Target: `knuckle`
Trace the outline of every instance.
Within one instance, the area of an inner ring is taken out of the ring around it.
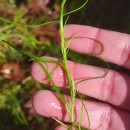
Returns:
[[[130,53],[130,43],[126,42],[125,42],[124,46],[123,46],[120,58],[120,63],[119,61],[120,65],[125,65],[128,61]]]
[[[99,127],[95,130],[110,130],[110,124],[111,120],[112,108],[111,106],[107,105],[107,106],[102,113],[100,120]]]
[[[90,48],[92,54],[94,55],[98,54],[101,50],[101,45],[96,41],[95,40],[98,40],[100,37],[101,29],[99,28],[98,27],[97,31],[94,36],[93,39],[96,39],[94,40],[89,40],[91,41],[90,44],[91,42],[93,43],[89,45],[91,46],[91,50]]]
[[[100,94],[101,92],[100,96],[100,99],[104,101],[108,101],[110,99],[113,92],[114,86],[115,72],[114,71],[110,71],[107,75],[108,76],[104,77],[102,84],[102,88]]]

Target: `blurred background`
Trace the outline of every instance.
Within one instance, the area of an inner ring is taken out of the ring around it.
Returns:
[[[50,89],[52,88],[38,83],[34,81],[30,75],[30,69],[32,62],[25,56],[19,53],[5,44],[0,41],[0,130],[53,130],[57,124],[56,122],[51,119],[37,115],[32,108],[31,102],[31,98],[34,93],[39,89]],[[81,10],[71,15],[70,19],[68,20],[68,24],[70,23],[77,24],[88,25],[121,32],[130,34],[130,0],[89,0],[89,3]],[[18,26],[1,21],[0,22],[0,39],[3,39],[17,46],[26,50],[37,56],[44,56],[42,55],[57,57],[61,57],[60,47],[57,44],[55,36],[58,29],[58,25],[54,23],[41,27],[33,28],[29,28]],[[27,24],[31,25],[43,23],[48,21],[57,20],[59,19],[59,16],[61,0],[0,0],[0,16],[11,21],[22,24]],[[99,60],[96,60],[89,56],[85,57],[81,55],[74,53],[70,52],[68,56],[69,59],[74,61],[96,65],[99,65]],[[84,0],[67,0],[65,11],[67,12],[76,8],[84,2]],[[121,70],[119,66],[111,65],[112,68]],[[122,71],[125,72],[125,70]]]

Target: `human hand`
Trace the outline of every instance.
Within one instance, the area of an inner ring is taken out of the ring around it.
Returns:
[[[95,79],[86,81],[81,83],[77,86],[77,91],[81,93],[98,99],[105,102],[104,103],[91,101],[83,101],[88,111],[89,116],[90,120],[90,128],[93,130],[130,130],[130,76],[111,70],[110,70],[106,76],[102,78]],[[70,37],[77,33],[77,36],[85,36],[96,39],[102,42],[104,46],[104,50],[102,54],[98,56],[100,58],[104,60],[124,67],[129,70],[130,68],[130,35],[96,28],[86,26],[76,25],[67,25],[65,32],[65,37]],[[33,98],[33,107],[37,113],[43,116],[51,117],[55,117],[66,122],[69,122],[69,118],[67,116],[61,103],[58,99],[55,93],[47,90],[41,90],[36,92]],[[68,61],[68,66],[71,73],[75,79],[82,79],[88,77],[94,77],[102,75],[104,73],[104,69],[102,68],[81,64],[72,62],[73,61]],[[81,39],[75,38],[71,43],[68,48],[79,53],[91,53],[89,52],[95,53],[100,50],[100,46],[94,43],[94,41],[85,38]],[[31,71],[32,77],[37,81],[42,83],[47,84],[46,78],[45,74],[41,68],[37,63],[33,63]],[[59,66],[52,77],[55,83],[59,87],[65,87],[65,77],[63,70]],[[80,109],[82,104],[80,100],[76,99],[75,109],[76,119],[74,120],[78,121],[79,117]],[[86,128],[88,127],[88,119],[84,110],[83,112],[82,126]],[[49,72],[51,72],[55,66],[54,64],[48,63]],[[60,126],[55,129],[58,130],[65,130],[64,126]],[[68,95],[64,97],[70,98]]]

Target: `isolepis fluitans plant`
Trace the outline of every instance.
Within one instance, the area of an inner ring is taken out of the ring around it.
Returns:
[[[88,123],[88,129],[90,129],[91,123],[89,119],[89,114],[87,111],[87,109],[84,104],[82,97],[76,90],[77,85],[87,80],[90,80],[103,77],[108,73],[109,69],[104,74],[104,75],[98,77],[88,78],[83,79],[80,81],[76,82],[69,70],[67,63],[67,55],[68,47],[72,40],[78,38],[84,38],[92,40],[98,44],[99,44],[101,48],[98,54],[88,54],[92,56],[100,55],[103,51],[103,43],[95,39],[83,36],[79,37],[75,36],[77,35],[75,34],[70,37],[66,39],[64,37],[64,32],[67,22],[67,21],[69,18],[70,14],[74,13],[79,10],[83,8],[88,2],[88,0],[87,0],[78,8],[67,13],[64,13],[64,11],[66,0],[62,0],[61,4],[60,13],[60,19],[56,21],[51,21],[43,23],[44,24],[34,25],[20,24],[9,21],[1,17],[0,16],[0,20],[1,20],[8,23],[8,24],[12,24],[16,26],[22,26],[30,28],[32,28],[46,25],[47,24],[51,24],[55,22],[55,23],[59,24],[59,28],[61,47],[62,56],[60,60],[56,61],[54,59],[50,59],[46,57],[42,58],[40,58],[31,54],[31,53],[27,51],[17,47],[13,45],[7,41],[1,39],[1,41],[7,44],[12,47],[20,53],[27,56],[32,60],[38,63],[47,76],[47,79],[51,84],[58,96],[61,101],[64,105],[71,123],[68,125],[69,124],[65,124],[59,120],[55,118],[52,118],[55,120],[66,128],[66,130],[73,130],[71,129],[78,130],[82,130],[81,121],[82,123],[82,113],[83,109],[85,110]],[[53,73],[54,73],[58,66],[60,66],[63,68],[66,75],[67,81],[67,83],[69,87],[71,99],[71,103],[68,102],[64,97],[59,89],[57,89],[57,87],[54,82],[52,78]],[[81,111],[80,114],[80,118],[78,122],[79,123],[75,123],[75,101],[77,95],[80,99],[82,103]],[[51,73],[48,72],[47,65],[48,63],[53,63],[57,65]],[[65,20],[65,16],[67,17]],[[78,31],[77,33],[79,33]]]

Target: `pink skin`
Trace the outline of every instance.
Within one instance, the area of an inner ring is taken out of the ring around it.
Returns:
[[[81,36],[81,37],[85,36],[90,37],[102,42],[104,46],[104,50],[102,54],[99,57],[103,59],[112,63],[114,63],[125,67],[129,69],[130,69],[130,35],[126,34],[124,34],[112,31],[105,30],[97,28],[85,26],[79,25],[69,25],[66,27],[65,34],[65,38],[70,37],[75,34],[78,34],[75,36]],[[87,53],[92,52],[94,53],[99,51],[100,49],[98,44],[91,40],[87,39],[76,39],[72,41],[69,47],[69,49],[82,53]]]
[[[86,81],[81,83],[77,85],[77,91],[85,95],[88,95],[106,102],[110,104],[88,101],[84,101],[90,117],[91,129],[94,130],[130,130],[130,122],[129,124],[130,116],[130,105],[129,101],[130,97],[130,76],[116,72],[111,70],[107,75],[107,76],[102,78],[91,80]],[[86,26],[76,25],[68,25],[65,30],[65,38],[69,37],[75,34],[78,36],[85,36],[95,38],[103,43],[104,47],[104,51],[99,57],[105,60],[122,66],[130,70],[130,35],[111,31],[104,30]],[[33,106],[36,112],[41,115],[49,117],[55,117],[66,122],[69,122],[69,118],[67,116],[63,104],[59,100],[55,93],[49,91],[43,90],[35,93],[33,100]],[[71,61],[68,61],[68,67],[76,82],[82,79],[87,78],[100,76],[104,75],[106,70],[102,68],[86,65],[75,63]],[[81,39],[75,38],[69,46],[69,49],[82,53],[96,53],[100,51],[100,46],[93,41],[85,38]],[[46,76],[42,69],[37,63],[33,63],[31,71],[32,77],[36,80],[42,83],[47,84],[46,80]],[[66,80],[64,72],[61,67],[59,67],[55,72],[52,77],[55,83],[59,87],[63,87],[67,89]],[[78,99],[76,99],[76,105],[75,110],[76,114],[75,121],[78,121],[81,105],[81,101]],[[83,112],[82,127],[88,128],[87,117],[84,111]],[[55,67],[55,64],[48,63],[50,73]],[[61,125],[55,129],[58,130],[65,130]],[[70,100],[70,96],[65,96],[66,98]],[[52,59],[57,60],[56,57]]]

